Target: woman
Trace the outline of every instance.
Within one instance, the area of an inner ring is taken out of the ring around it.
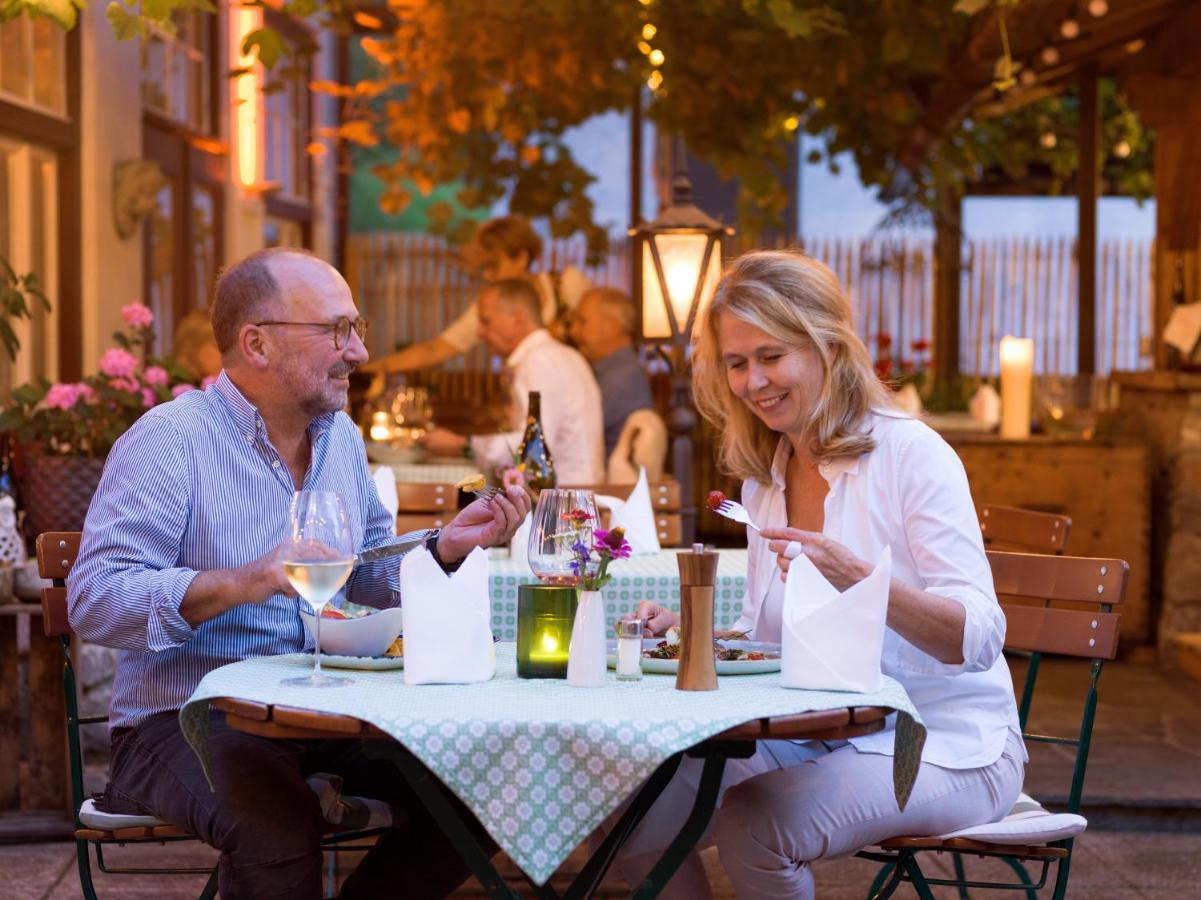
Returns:
[[[905,812],[899,811],[892,789],[893,728],[846,742],[761,742],[756,759],[732,772],[713,828],[721,860],[740,897],[805,898],[815,895],[810,860],[845,855],[890,836],[935,834],[1003,818],[1020,793],[1025,759],[1009,672],[1001,652],[1005,632],[963,467],[953,450],[926,425],[891,409],[888,394],[875,376],[867,350],[853,330],[850,303],[829,268],[798,252],[753,252],[738,259],[726,270],[696,337],[693,383],[698,406],[719,434],[718,460],[723,469],[744,479],[742,501],[762,532],[748,531],[748,584],[738,628],[757,640],[780,641],[784,577],[798,549],[841,591],[867,576],[887,546],[893,559],[882,670],[904,686],[929,731],[918,776]],[[627,876],[636,876],[672,836],[641,832],[623,861]],[[647,603],[639,611],[655,634],[676,623],[675,614]],[[671,886],[692,896],[700,889],[695,862]],[[664,802],[688,802],[684,785]]]

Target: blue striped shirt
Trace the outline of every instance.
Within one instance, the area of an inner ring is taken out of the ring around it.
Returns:
[[[193,629],[181,616],[179,607],[194,577],[201,571],[239,567],[270,553],[286,538],[294,486],[288,467],[268,438],[262,417],[224,373],[205,391],[192,391],[146,412],[113,446],[87,516],[79,556],[67,579],[70,624],[81,638],[121,650],[110,706],[111,727],[131,726],[154,713],[180,709],[205,674],[219,666],[249,657],[298,651],[311,644],[299,614],[299,600],[278,594],[260,603],[242,603]],[[379,500],[358,429],[343,412],[319,416],[310,424],[311,462],[302,488],[340,491],[346,499],[356,546],[359,550],[390,542],[393,532],[390,516]],[[380,608],[399,604],[399,556],[355,568],[346,588],[348,599]]]

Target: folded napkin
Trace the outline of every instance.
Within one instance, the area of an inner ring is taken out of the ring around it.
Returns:
[[[625,501],[606,495],[596,495],[596,506],[610,510],[610,528],[623,527],[633,555],[659,554],[660,550],[654,511],[651,501],[646,470],[642,466],[637,483]]]
[[[378,496],[385,509],[390,513],[393,534],[396,534],[396,519],[399,505],[396,484],[396,475],[389,466],[379,466],[372,475],[375,482]]]
[[[801,553],[790,565],[786,584],[782,619],[781,682],[784,687],[814,690],[835,690],[875,692],[883,688],[881,662],[891,571],[891,549],[886,547],[874,570],[868,577],[841,593],[827,581],[808,558]]]
[[[491,622],[488,555],[484,549],[476,547],[456,572],[448,576],[425,548],[416,549],[405,556],[400,569],[400,585],[404,616],[404,675],[406,684],[457,684],[487,681],[493,677],[496,667]]]
[[[533,514],[528,512],[522,523],[514,534],[509,547],[509,559],[523,563],[528,562],[528,545]]]

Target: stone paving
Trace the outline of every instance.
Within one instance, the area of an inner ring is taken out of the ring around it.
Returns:
[[[1084,900],[1195,897],[1201,880],[1201,706],[1196,683],[1146,663],[1109,664],[1101,680],[1101,699],[1085,791],[1085,811],[1094,825],[1077,841],[1068,896]],[[64,900],[80,896],[72,844],[58,843],[0,846],[0,897],[18,900]],[[1061,724],[1078,716],[1076,665],[1044,664],[1043,682],[1030,724],[1041,732],[1065,733]],[[175,899],[196,897],[204,878],[95,875],[100,897]],[[863,898],[875,872],[875,863],[847,858],[815,866],[821,899]],[[1071,761],[1063,748],[1034,747],[1026,788],[1051,805],[1065,796]],[[111,862],[210,865],[216,853],[196,843],[113,850]],[[734,897],[712,850],[704,855],[716,898]],[[973,874],[1004,876],[991,861],[974,861]],[[600,896],[624,896],[628,890],[617,880],[603,888]],[[478,897],[483,894],[469,883],[455,896]],[[577,869],[581,860],[573,857],[564,869]],[[938,898],[954,896],[951,891],[936,891]],[[347,855],[342,864],[352,866],[355,857]],[[897,896],[913,896],[906,887]]]

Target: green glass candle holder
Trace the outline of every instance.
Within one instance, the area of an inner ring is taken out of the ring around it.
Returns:
[[[517,675],[523,678],[566,678],[569,648],[578,594],[574,587],[539,584],[521,584],[518,590],[517,657]]]

